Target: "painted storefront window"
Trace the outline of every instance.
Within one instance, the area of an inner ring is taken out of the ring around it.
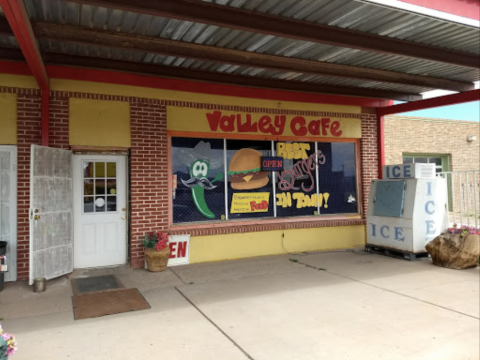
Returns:
[[[288,142],[283,141],[275,143],[276,154],[284,158],[284,170],[276,172],[275,176],[276,186],[277,217],[317,215],[318,211],[317,206],[317,159],[314,142]]]
[[[259,218],[292,217],[331,214],[358,214],[357,199],[357,185],[355,163],[355,144],[347,142],[336,143],[314,142],[268,141],[185,138],[173,137],[172,143],[173,207],[173,223],[182,223]],[[261,171],[262,157],[276,156],[283,159],[282,170],[276,171]]]
[[[273,186],[271,179],[271,172],[261,171],[261,156],[272,156],[272,146],[270,141],[227,140],[226,141],[227,146],[228,180],[228,219],[243,219],[265,217],[274,217]]]
[[[324,156],[326,162],[319,167],[319,193],[323,195],[323,204],[320,208],[320,214],[328,214],[357,213],[357,193],[356,189],[357,183],[356,176],[355,153],[355,147],[353,143],[317,143],[318,149]]]
[[[176,188],[173,195],[173,223],[221,220],[225,218],[225,197],[224,174],[224,141],[213,139],[204,140],[196,138],[172,138],[172,173],[176,179]]]

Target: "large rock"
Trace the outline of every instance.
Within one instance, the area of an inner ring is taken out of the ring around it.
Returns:
[[[431,241],[426,245],[426,249],[431,255],[433,264],[438,266],[455,269],[463,269],[477,266],[480,253],[480,235],[468,235],[463,238],[458,234],[443,233]]]

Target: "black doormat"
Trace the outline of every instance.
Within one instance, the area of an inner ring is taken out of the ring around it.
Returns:
[[[115,275],[105,275],[103,276],[99,276],[93,277],[72,279],[72,288],[74,295],[103,291],[109,290],[120,289],[124,288],[123,284],[117,279]]]

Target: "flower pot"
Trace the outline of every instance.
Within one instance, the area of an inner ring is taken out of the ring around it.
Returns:
[[[170,254],[170,249],[167,245],[167,247],[161,250],[157,250],[153,248],[149,248],[145,249],[145,256],[148,270],[152,272],[158,272],[163,271],[166,269],[168,261]]]
[[[426,250],[430,253],[433,265],[454,269],[464,269],[478,266],[477,265],[480,252],[480,235],[470,234],[463,237],[459,234],[442,233],[426,245]]]

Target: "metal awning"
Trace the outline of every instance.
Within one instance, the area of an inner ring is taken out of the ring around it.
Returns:
[[[37,43],[40,63],[106,69],[251,86],[359,96],[409,101],[421,99],[420,93],[435,89],[445,89],[459,92],[472,90],[474,81],[480,80],[480,28],[358,0],[219,0],[215,1],[183,0],[150,1],[146,0],[78,0],[72,1],[0,0],[0,6],[24,6],[26,18],[32,25],[32,35]],[[0,9],[0,58],[24,61],[23,46],[16,40],[4,14]]]

